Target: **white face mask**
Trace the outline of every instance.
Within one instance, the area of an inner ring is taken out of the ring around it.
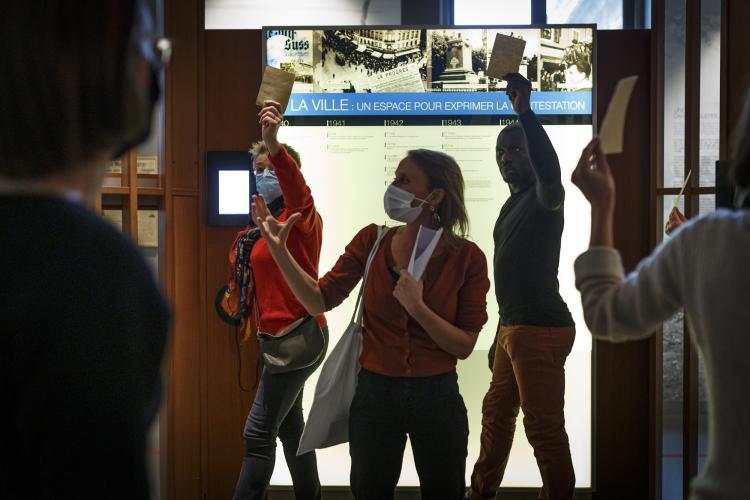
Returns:
[[[427,201],[416,197],[411,193],[395,186],[391,183],[386,190],[384,196],[384,208],[387,215],[394,220],[406,223],[410,223],[416,220],[422,212]],[[410,205],[414,199],[423,202],[414,208]]]

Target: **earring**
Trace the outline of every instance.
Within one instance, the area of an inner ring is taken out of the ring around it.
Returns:
[[[441,219],[439,214],[435,207],[431,205],[430,209],[432,212],[432,220],[435,225],[441,225]]]

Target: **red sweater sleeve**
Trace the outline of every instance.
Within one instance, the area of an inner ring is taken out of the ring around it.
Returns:
[[[345,300],[363,276],[366,261],[372,246],[377,238],[378,225],[372,224],[360,230],[347,246],[344,253],[340,256],[333,268],[324,276],[318,282],[327,311],[334,308]]]
[[[488,319],[486,296],[490,287],[486,257],[480,248],[472,242],[465,242],[469,247],[468,264],[466,268],[466,277],[458,293],[455,325],[463,330],[476,333],[480,332],[482,328]]]
[[[311,191],[307,185],[301,171],[294,160],[282,145],[280,151],[274,156],[269,155],[269,159],[274,166],[274,170],[277,176],[288,214],[299,213],[303,216],[295,225],[294,229],[306,233],[313,231],[319,222],[319,216],[316,210]]]

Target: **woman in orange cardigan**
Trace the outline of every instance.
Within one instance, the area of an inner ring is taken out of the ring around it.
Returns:
[[[351,465],[351,487],[356,499],[386,500],[392,497],[400,474],[406,438],[410,440],[424,498],[460,499],[464,496],[468,430],[466,409],[458,389],[456,363],[471,354],[481,328],[487,320],[486,297],[489,287],[486,257],[477,245],[465,239],[468,222],[464,202],[464,184],[460,169],[452,157],[436,151],[413,150],[399,163],[394,181],[386,190],[383,207],[389,216],[404,223],[386,233],[370,268],[364,294],[363,346],[360,358],[361,366],[356,393],[350,409],[349,429]],[[340,304],[361,279],[367,257],[376,239],[377,226],[373,224],[362,229],[346,248],[332,270],[319,280],[305,271],[291,251],[289,238],[302,215],[293,214],[285,221],[273,218],[261,196],[254,200],[254,218],[273,257],[297,298],[310,314],[320,314]],[[443,232],[420,281],[416,280],[406,269],[421,226]]]

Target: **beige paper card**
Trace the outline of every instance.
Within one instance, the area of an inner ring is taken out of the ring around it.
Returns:
[[[104,209],[101,211],[101,215],[114,226],[121,232],[123,228],[123,210],[119,209]]]
[[[158,156],[137,156],[137,174],[158,174]]]
[[[500,79],[509,73],[517,73],[523,57],[526,41],[522,39],[504,35],[498,33],[495,38],[494,44],[486,73],[487,76]]]
[[[145,210],[139,209],[137,218],[138,222],[138,245],[142,247],[149,247],[154,248],[158,247],[158,210]]]
[[[272,100],[280,103],[282,113],[284,112],[288,104],[294,83],[295,75],[291,73],[266,65],[256,102],[256,104],[262,107],[265,100]]]
[[[629,101],[638,78],[638,76],[630,76],[619,80],[613,94],[608,106],[607,112],[600,127],[598,136],[600,140],[601,147],[604,154],[617,154],[623,152],[623,142],[625,122]]]
[[[116,159],[117,160],[112,160],[106,163],[105,170],[106,173],[118,174],[122,173],[122,160]]]

